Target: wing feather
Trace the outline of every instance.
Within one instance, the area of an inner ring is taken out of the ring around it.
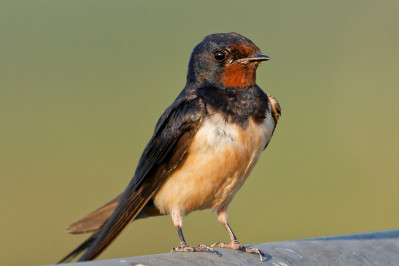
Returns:
[[[104,225],[87,240],[89,244],[84,247],[89,249],[82,256],[78,261],[84,261],[91,260],[98,256],[121,232],[140,212],[146,204],[174,169],[178,168],[183,162],[193,138],[197,130],[201,123],[204,112],[204,106],[201,99],[178,98],[164,113],[159,120],[156,126],[154,134],[145,149],[142,155],[137,168],[135,174],[122,195],[117,206],[111,216]],[[82,251],[82,245],[72,252],[63,260],[68,262],[68,256],[73,257]]]

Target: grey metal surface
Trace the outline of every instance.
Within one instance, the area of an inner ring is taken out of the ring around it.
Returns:
[[[351,265],[349,266],[387,265],[392,266],[399,265],[399,230],[378,232],[310,239],[269,243],[264,243],[252,245],[262,250],[265,254],[262,263],[257,254],[249,254],[226,249],[215,249],[220,253],[219,256],[213,253],[206,252],[194,253],[171,253],[96,261],[68,264],[78,266],[95,266],[116,265],[120,266],[127,265],[131,266],[136,265],[232,265],[271,265],[275,266],[298,265]]]

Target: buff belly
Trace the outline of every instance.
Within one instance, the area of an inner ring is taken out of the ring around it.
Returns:
[[[252,170],[265,146],[270,141],[275,125],[274,118],[269,114],[263,124],[257,125],[251,118],[248,125],[245,129],[236,124],[228,123],[220,116],[215,114],[205,118],[202,125],[193,140],[184,164],[169,177],[153,197],[155,205],[163,214],[173,213],[184,215],[196,210],[209,209],[217,210],[228,206],[235,194],[242,185]]]

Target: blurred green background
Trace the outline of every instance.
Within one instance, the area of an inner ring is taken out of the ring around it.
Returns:
[[[399,118],[399,30],[398,1],[236,1],[0,1],[0,182],[1,227],[0,260],[3,265],[47,264],[56,262],[83,241],[88,235],[73,236],[65,233],[66,226],[101,205],[121,192],[130,180],[142,151],[150,137],[157,119],[185,85],[186,67],[192,49],[206,34],[235,31],[253,40],[272,60],[259,67],[257,84],[280,101],[283,114],[271,143],[248,180],[230,206],[230,223],[241,242],[247,244],[391,229],[399,227]],[[168,252],[179,242],[170,216],[136,221],[98,258],[102,259]],[[184,232],[188,243],[194,245],[228,240],[226,232],[213,213],[204,211],[191,214],[184,219]]]

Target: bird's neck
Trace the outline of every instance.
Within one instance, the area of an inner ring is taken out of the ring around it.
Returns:
[[[258,107],[258,102],[256,88],[252,87],[243,89],[239,88],[222,88],[208,85],[203,87],[198,88],[196,92],[197,96],[201,98],[204,102],[207,108],[208,113],[217,112],[223,113],[227,121],[239,124],[241,127],[245,128],[247,124],[249,118]]]

